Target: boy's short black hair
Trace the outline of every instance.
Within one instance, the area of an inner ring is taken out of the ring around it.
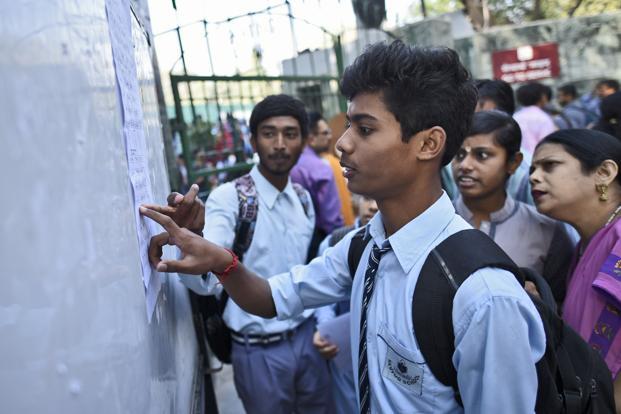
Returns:
[[[304,105],[300,100],[285,94],[269,95],[255,106],[250,116],[249,125],[252,136],[256,137],[258,127],[261,122],[269,118],[279,116],[290,116],[294,118],[298,121],[300,128],[302,137],[305,138],[308,136],[308,116]]]
[[[317,131],[317,127],[320,120],[325,120],[321,114],[322,113],[320,113],[316,111],[312,111],[308,113],[308,120],[309,118],[308,127],[310,133],[311,131],[314,135]]]
[[[416,133],[437,126],[441,127],[445,130],[447,137],[441,165],[445,165],[451,160],[463,141],[470,126],[477,100],[477,92],[469,73],[461,63],[456,52],[448,48],[425,48],[406,45],[398,39],[389,44],[382,42],[370,46],[345,71],[340,85],[342,93],[351,101],[358,93],[371,92],[381,92],[383,101],[388,109],[400,124],[403,142],[407,142]]]
[[[605,80],[601,80],[597,83],[596,87],[605,86],[614,90],[615,91],[619,91],[620,85],[618,81],[614,79],[603,79]]]
[[[575,85],[571,84],[564,84],[558,88],[558,91],[575,99],[578,95],[577,89]]]
[[[496,106],[496,109],[507,113],[512,116],[515,111],[515,103],[514,92],[510,84],[502,80],[481,79],[476,81],[476,85],[479,93],[479,101],[483,101],[488,100],[494,102]]]
[[[519,104],[524,107],[536,105],[547,92],[546,87],[542,84],[537,82],[533,82],[521,86],[517,89],[516,93],[516,97]]]
[[[544,96],[546,96],[549,102],[550,100],[551,102],[553,95],[553,91],[551,87],[547,85],[543,84]]]
[[[469,136],[484,134],[493,134],[495,143],[505,149],[507,153],[507,160],[511,161],[520,150],[522,137],[521,130],[519,126],[512,116],[502,111],[493,110],[478,112],[474,114],[472,126],[468,135]]]

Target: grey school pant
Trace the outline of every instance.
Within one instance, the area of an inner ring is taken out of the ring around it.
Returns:
[[[243,345],[233,341],[231,356],[236,390],[248,414],[333,413],[334,407],[331,389],[331,381],[326,361],[321,357],[312,344],[312,339],[315,325],[312,317],[299,326],[292,338],[265,345]]]

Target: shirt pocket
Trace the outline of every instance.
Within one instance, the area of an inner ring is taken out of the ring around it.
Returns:
[[[419,350],[406,348],[395,334],[391,332],[385,324],[381,324],[378,334],[379,354],[379,364],[382,380],[393,405],[393,409],[398,412],[435,412],[435,390],[432,385],[434,380]]]

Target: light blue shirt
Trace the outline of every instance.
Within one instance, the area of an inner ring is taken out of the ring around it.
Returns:
[[[379,265],[373,295],[369,304],[367,320],[368,369],[371,387],[373,412],[402,412],[451,413],[464,411],[455,400],[452,388],[443,385],[433,376],[425,362],[415,339],[411,314],[413,293],[422,266],[431,250],[450,235],[470,227],[455,211],[448,196],[444,194],[431,207],[388,238],[393,250],[384,254]],[[534,413],[537,390],[537,377],[535,365],[545,351],[545,333],[538,313],[530,299],[511,273],[499,269],[487,268],[473,273],[456,292],[453,309],[453,323],[455,335],[455,350],[453,362],[458,374],[458,383],[465,411],[469,413]],[[289,318],[306,308],[319,306],[351,296],[351,335],[354,378],[357,378],[360,315],[364,274],[373,242],[367,245],[352,285],[346,258],[354,231],[307,266],[297,266],[289,272],[268,279],[279,318]],[[386,237],[380,212],[371,221],[368,228],[374,242],[380,246]],[[408,367],[406,376],[391,368],[401,363]]]
[[[313,233],[315,217],[310,203],[308,216],[304,211],[302,204],[290,181],[281,193],[260,172],[256,166],[249,172],[255,183],[259,201],[257,217],[254,234],[250,245],[243,258],[244,265],[252,271],[265,277],[287,271],[295,265],[305,263],[311,238]],[[205,207],[205,215],[204,238],[223,247],[232,248],[239,207],[237,191],[233,182],[228,182],[218,187],[210,194]],[[224,311],[223,318],[228,327],[235,331],[247,334],[258,334],[279,333],[296,327],[313,314],[313,310],[308,310],[288,320],[266,319],[246,313],[234,301],[229,300]],[[207,295],[220,293],[222,289],[215,276],[210,274],[206,280],[200,277],[191,275],[180,275],[181,282],[198,294]]]

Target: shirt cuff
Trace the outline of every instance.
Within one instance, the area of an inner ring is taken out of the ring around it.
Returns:
[[[209,273],[206,275],[202,276],[182,274],[178,274],[181,283],[194,292],[200,295],[204,295],[204,296],[217,294],[223,289],[217,278],[213,274]]]
[[[295,268],[290,272],[279,274],[268,279],[268,282],[271,289],[272,296],[275,306],[278,320],[283,320],[291,318],[300,314],[304,311],[304,306],[293,279],[292,274]]]

